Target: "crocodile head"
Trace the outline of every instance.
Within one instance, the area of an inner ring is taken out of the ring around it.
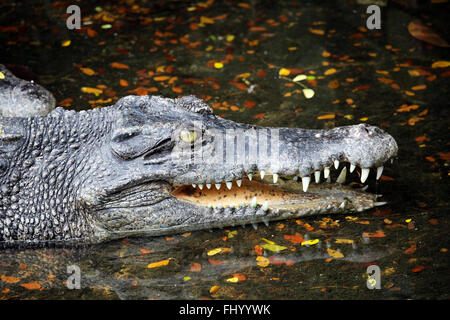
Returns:
[[[350,172],[357,166],[361,168],[361,181],[366,180],[371,168],[378,168],[375,173],[379,179],[384,163],[396,155],[397,147],[395,140],[381,129],[364,124],[336,128],[329,130],[310,130],[290,128],[269,128],[241,124],[215,116],[209,106],[201,100],[191,96],[176,99],[129,96],[118,101],[113,110],[111,127],[103,143],[90,151],[91,166],[83,171],[90,172],[77,191],[77,206],[88,216],[92,217],[96,238],[108,239],[134,235],[158,235],[210,228],[256,223],[308,215],[366,210],[378,204],[375,195],[344,185],[346,170],[345,165],[335,184],[330,182],[330,168],[345,162],[351,163]]]
[[[207,103],[192,96],[175,99],[145,96],[129,96],[121,99],[114,106],[78,112],[57,108],[46,117],[22,118],[0,117],[0,239],[8,241],[36,241],[82,239],[93,242],[136,235],[158,235],[203,229],[255,223],[308,215],[366,210],[378,204],[375,195],[344,185],[347,168],[342,169],[336,183],[330,182],[330,175],[335,175],[333,167],[348,161],[352,172],[357,166],[361,168],[361,182],[366,180],[371,168],[376,168],[377,179],[381,174],[384,162],[396,156],[397,146],[393,138],[379,128],[363,124],[336,128],[329,130],[311,130],[291,128],[270,128],[241,124],[215,116]]]

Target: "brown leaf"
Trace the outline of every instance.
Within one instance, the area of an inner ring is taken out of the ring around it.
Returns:
[[[414,19],[409,23],[408,28],[409,33],[415,38],[422,41],[429,43],[436,46],[443,47],[449,47],[449,44],[430,28],[425,25],[418,19]]]

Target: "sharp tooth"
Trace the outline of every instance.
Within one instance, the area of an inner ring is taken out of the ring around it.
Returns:
[[[267,211],[268,209],[268,201],[266,200],[261,208],[263,211]]]
[[[344,201],[340,204],[339,208],[341,209],[344,209],[345,207],[345,201]]]
[[[201,189],[199,190],[203,190],[203,184],[199,184],[198,187]]]
[[[206,184],[206,187],[209,189],[211,189],[211,184],[207,183],[209,184]]]
[[[315,183],[319,183],[320,181],[321,171],[315,171],[314,176],[315,174]]]
[[[328,178],[330,173],[330,169],[329,167],[325,167],[324,170],[324,178],[326,179]]]
[[[248,173],[248,178],[251,182],[253,176],[254,175],[250,173],[249,175]]]
[[[275,173],[273,175],[273,183],[277,183],[279,175]]]
[[[346,178],[346,174],[347,170],[345,165],[344,167],[341,171],[341,172],[336,181],[336,182],[341,184],[345,183]]]
[[[192,184],[192,187],[195,188],[196,188],[196,184]]]
[[[260,173],[260,178],[263,179],[265,175],[265,171],[263,170],[261,170]]]
[[[232,182],[231,181],[227,181],[229,182],[226,182],[226,185],[229,190],[231,190],[232,186]]]
[[[243,180],[240,179],[236,180],[236,183],[238,187],[241,187],[242,183],[242,181]]]
[[[356,166],[352,164],[350,164],[350,173],[351,173],[355,170]]]
[[[298,176],[294,176],[293,179],[293,181],[298,181]]]
[[[366,191],[367,190],[369,186],[367,185],[361,188],[362,191]]]
[[[362,168],[361,171],[361,183],[364,183],[367,179],[368,176],[370,172],[370,168]]]
[[[387,202],[374,202],[373,205],[376,206],[381,206],[387,204]]]
[[[377,168],[376,179],[377,180],[379,180],[382,174],[383,170],[383,168],[385,167],[381,166]]]
[[[250,208],[251,207],[255,208],[257,204],[257,202],[256,195],[252,200],[250,204]]]
[[[269,227],[269,220],[265,219],[263,221],[266,227]]]
[[[335,169],[338,169],[339,165],[339,161],[338,160],[334,160],[334,165]]]
[[[394,161],[394,160],[392,157],[390,160],[392,165]]]
[[[255,231],[256,229],[257,231],[258,227],[257,223],[252,223],[252,225]]]
[[[219,183],[217,184],[215,184],[216,189],[219,190],[221,186],[221,184]]]
[[[307,192],[309,186],[310,180],[311,179],[308,175],[308,177],[302,177],[302,181],[303,191],[306,192]]]

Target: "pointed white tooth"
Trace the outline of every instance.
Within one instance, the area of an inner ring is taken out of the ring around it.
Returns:
[[[221,183],[217,183],[219,184],[215,184],[216,189],[219,190],[221,186]]]
[[[394,160],[393,158],[389,159],[391,160],[391,164],[393,164]]]
[[[324,178],[326,179],[328,178],[330,173],[330,169],[329,167],[325,167],[324,170]]]
[[[298,178],[298,176],[294,176],[293,179],[293,181],[298,181],[299,176]]]
[[[361,183],[364,183],[367,179],[368,176],[370,172],[370,168],[362,168],[361,171]]]
[[[273,183],[277,183],[279,175],[275,173],[273,175]]]
[[[319,183],[320,181],[321,171],[315,171],[314,176],[315,174],[315,183]]]
[[[254,174],[249,173],[248,176],[248,178],[251,182],[253,175]]]
[[[382,174],[384,168],[385,167],[381,166],[377,168],[376,179],[377,180],[379,180]]]
[[[195,188],[196,188],[196,184],[192,184],[192,187]]]
[[[311,178],[308,176],[306,177],[302,177],[302,181],[303,191],[306,192],[307,192]]]
[[[334,165],[335,169],[338,169],[339,165],[339,161],[338,160],[334,160]]]
[[[355,170],[356,166],[352,164],[350,164],[350,173],[351,173]]]
[[[374,202],[373,205],[376,206],[381,206],[387,204],[387,202]]]
[[[236,183],[238,187],[241,187],[242,183],[242,181],[243,180],[240,179],[236,180]]]
[[[337,183],[341,184],[345,183],[346,178],[346,174],[347,170],[345,165],[344,167],[341,171],[341,172],[336,181]]]
[[[268,209],[268,201],[266,200],[261,208],[263,211],[267,211]]]
[[[269,220],[265,219],[263,221],[266,227],[269,227]]]
[[[229,182],[226,182],[226,185],[229,190],[231,190],[232,186],[232,182],[231,181],[227,181]]]
[[[345,207],[345,201],[344,201],[340,204],[339,208],[341,209],[344,209]]]
[[[199,184],[198,187],[201,189],[199,190],[203,190],[203,184]]]
[[[251,207],[255,208],[257,204],[257,202],[256,195],[252,200],[250,204],[250,208]]]
[[[361,188],[362,191],[366,191],[367,190],[369,186],[367,185]]]
[[[211,189],[211,187],[212,185],[208,183],[207,185],[206,183],[206,187],[209,189]]]
[[[253,227],[255,231],[256,229],[257,231],[258,227],[257,223],[252,223],[252,227]]]
[[[263,179],[265,175],[265,171],[263,170],[261,170],[260,173],[260,178]]]

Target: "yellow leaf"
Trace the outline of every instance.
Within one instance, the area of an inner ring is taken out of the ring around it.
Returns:
[[[85,74],[91,76],[96,74],[94,70],[90,68],[80,68],[81,71]]]
[[[278,252],[287,249],[287,247],[274,244],[263,244],[262,247],[267,250],[274,252]]]
[[[235,37],[234,35],[229,34],[227,35],[226,36],[226,41],[229,42],[233,41]]]
[[[170,259],[171,258],[155,262],[148,264],[147,268],[152,269],[150,268],[155,268],[163,266],[167,266],[169,264],[170,260]]]
[[[168,76],[157,76],[153,78],[155,82],[156,81],[165,81],[171,78]]]
[[[235,283],[239,281],[239,278],[237,277],[234,277],[226,279],[227,282],[230,282]]]
[[[62,47],[65,47],[70,46],[71,42],[71,40],[65,40],[67,41],[63,41],[61,44]]]
[[[276,243],[265,238],[261,238],[261,240],[262,240],[269,244],[274,244]]]
[[[104,92],[100,89],[88,87],[82,87],[81,90],[82,92],[89,93],[93,94],[97,96],[101,94],[102,93]]]
[[[302,247],[304,245],[314,245],[318,243],[319,241],[319,239],[314,239],[312,240],[308,240],[301,243]]]
[[[328,254],[334,258],[342,258],[345,256],[342,253],[332,249],[327,249]]]
[[[213,286],[210,288],[210,292],[211,294],[217,292],[220,288],[220,286]]]
[[[281,68],[279,71],[279,75],[282,76],[286,76],[290,74],[290,70],[289,70],[285,68]]]
[[[190,278],[192,277],[186,276],[183,278],[184,281],[188,281],[192,279]]]
[[[223,63],[219,62],[215,62],[214,65],[215,68],[219,69],[223,68],[224,64],[223,66]]]
[[[256,261],[257,261],[257,265],[261,267],[265,267],[269,265],[270,264],[270,260],[268,258],[261,256],[257,256]]]
[[[355,241],[351,239],[347,239],[339,238],[337,239],[336,239],[335,243],[340,244],[351,244]]]
[[[223,248],[216,248],[214,249],[213,249],[207,252],[207,255],[210,256],[217,255],[215,254],[221,253]]]
[[[330,75],[335,73],[338,71],[334,68],[331,68],[327,70],[324,72],[324,75]]]
[[[431,67],[434,68],[442,68],[449,67],[450,65],[450,61],[437,61],[433,63]]]
[[[5,75],[1,72],[0,73],[0,79],[5,79]]]
[[[200,17],[200,22],[206,24],[214,24],[214,20],[210,18],[203,16]]]

